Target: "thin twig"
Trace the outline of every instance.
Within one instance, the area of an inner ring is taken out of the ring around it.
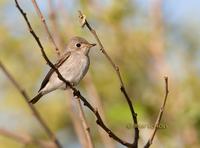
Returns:
[[[26,23],[27,23],[28,27],[29,30],[32,35],[36,41],[41,50],[43,56],[49,66],[53,69],[54,69],[57,74],[59,79],[63,81],[66,85],[67,86],[69,86],[73,91],[73,95],[76,96],[81,99],[81,100],[84,104],[87,107],[95,114],[96,118],[97,118],[96,123],[104,129],[109,135],[111,137],[116,141],[128,147],[133,147],[133,145],[132,144],[125,141],[121,139],[110,130],[104,123],[98,111],[88,102],[86,98],[82,96],[79,90],[78,90],[69,83],[71,82],[69,82],[63,78],[63,77],[59,72],[57,68],[55,68],[55,67],[48,58],[40,41],[40,40],[33,30],[30,24],[25,12],[22,10],[17,1],[18,0],[15,0],[16,4],[17,7],[24,18]]]
[[[84,130],[83,128],[86,137],[87,143],[87,148],[93,148],[94,147],[93,144],[91,137],[90,129],[87,123],[83,109],[82,104],[81,106],[80,98],[77,98],[77,103],[76,101],[77,105],[79,114],[80,120],[81,118],[81,123],[82,123]]]
[[[14,132],[4,129],[0,128],[0,135],[2,135],[6,137],[11,138],[16,141],[26,145],[29,144],[35,143],[41,146],[41,147],[48,148],[55,148],[55,144],[50,141],[46,141],[33,139],[30,135],[26,134],[18,133]]]
[[[136,112],[134,110],[130,97],[129,97],[124,85],[119,68],[113,61],[110,56],[109,56],[105,50],[105,49],[96,32],[91,26],[86,19],[86,16],[81,13],[83,12],[79,11],[79,16],[82,27],[87,26],[87,27],[89,30],[93,35],[97,41],[100,47],[101,52],[103,53],[110,63],[114,69],[115,70],[120,82],[121,88],[120,86],[121,91],[125,97],[131,111],[133,121],[135,126],[134,125],[135,132],[135,136],[134,141],[132,147],[138,147],[139,134],[139,130],[137,124],[138,126],[137,116]]]
[[[66,95],[68,99],[69,98],[71,99],[67,101],[67,111],[69,115],[72,122],[72,124],[76,133],[77,136],[79,140],[82,147],[86,148],[87,146],[87,141],[85,137],[86,137],[84,132],[84,128],[82,124],[81,123],[81,119],[76,117],[78,116],[77,112],[75,112],[75,109],[73,104],[74,102],[74,98],[72,93],[70,92],[72,91],[66,91]]]
[[[150,21],[149,21],[152,27],[150,28],[152,28],[150,36],[149,48],[147,48],[150,52],[151,56],[151,60],[153,60],[154,66],[149,69],[148,69],[151,73],[151,75],[154,75],[154,79],[155,79],[164,73],[167,73],[169,76],[171,72],[171,70],[169,66],[166,61],[165,54],[166,50],[165,49],[165,26],[164,21],[165,23],[163,11],[162,10],[164,2],[164,0],[151,0],[150,3],[150,7],[149,11]]]
[[[0,129],[0,135],[4,135],[3,136],[11,138],[21,143],[25,144],[32,143],[32,138],[30,136],[22,134],[18,134],[7,130],[5,129]]]
[[[36,0],[32,0],[32,4],[33,4],[36,11],[42,22],[47,33],[50,40],[53,44],[57,54],[59,57],[61,54],[61,52],[58,48],[50,32],[46,23],[46,21],[44,17],[37,4]]]
[[[0,60],[0,67],[5,74],[14,85],[21,94],[24,97],[27,104],[35,117],[37,119],[44,129],[49,137],[54,141],[58,148],[59,147],[61,146],[59,144],[58,141],[53,133],[48,127],[47,125],[42,118],[39,113],[33,105],[29,103],[30,98],[26,92],[13,77],[4,66],[1,62]]]
[[[87,93],[92,99],[91,100],[93,104],[97,107],[101,116],[104,121],[105,124],[106,122],[105,117],[105,113],[103,109],[103,105],[102,104],[101,99],[97,91],[93,81],[92,82],[92,77],[90,72],[88,72],[84,80]],[[98,127],[98,130],[100,134],[100,136],[104,144],[104,147],[115,148],[115,146],[111,138],[109,138],[109,136],[100,128],[102,127]]]
[[[63,49],[65,45],[62,39],[62,38],[59,33],[59,28],[57,18],[57,13],[56,13],[57,11],[54,7],[53,0],[48,0],[49,12],[49,18],[52,28],[52,32],[55,39],[55,44],[57,41],[57,46],[60,50],[64,50]]]
[[[144,147],[145,148],[149,148],[152,143],[153,140],[155,135],[160,123],[164,110],[165,106],[169,91],[168,86],[168,77],[163,78],[165,79],[165,96],[162,104],[158,115],[157,118],[156,122],[155,123],[153,131],[148,141]]]

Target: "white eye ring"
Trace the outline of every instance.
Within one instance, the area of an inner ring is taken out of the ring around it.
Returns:
[[[77,42],[76,47],[81,47],[81,45],[82,44],[78,43]]]

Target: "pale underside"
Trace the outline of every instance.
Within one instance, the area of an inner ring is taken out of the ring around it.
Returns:
[[[68,81],[74,85],[77,85],[79,82],[85,75],[88,70],[89,66],[89,60],[88,56],[86,56],[77,52],[72,52],[68,57],[58,68],[59,71],[64,78]],[[60,89],[67,89],[65,83],[59,79],[55,71],[50,75],[50,76],[45,86],[41,86],[44,87],[38,92],[42,92],[42,94],[45,94],[59,88]]]

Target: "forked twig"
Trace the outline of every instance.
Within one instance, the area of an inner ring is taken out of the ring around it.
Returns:
[[[144,147],[145,148],[149,148],[152,143],[153,140],[155,135],[160,123],[164,110],[165,106],[169,91],[168,86],[168,77],[163,78],[165,79],[165,96],[162,104],[158,115],[156,121],[154,125],[154,128],[152,133],[148,141]]]
[[[135,126],[134,125],[135,132],[135,136],[134,141],[132,145],[132,147],[138,147],[139,133],[137,117],[137,115],[134,109],[130,98],[125,88],[121,75],[119,68],[113,61],[106,51],[105,50],[105,49],[96,32],[91,26],[86,19],[86,16],[80,11],[79,10],[79,14],[80,22],[82,27],[86,26],[93,35],[97,41],[100,47],[101,52],[103,53],[110,63],[114,69],[115,70],[120,82],[121,87],[120,88],[121,91],[125,97],[131,111],[133,121]]]

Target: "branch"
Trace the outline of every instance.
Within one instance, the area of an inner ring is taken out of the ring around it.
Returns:
[[[25,12],[22,10],[17,1],[18,0],[15,0],[16,4],[17,7],[24,18],[26,23],[27,23],[28,28],[33,37],[36,41],[41,50],[43,56],[49,66],[53,69],[54,69],[57,74],[59,79],[63,81],[66,85],[67,86],[69,86],[73,91],[73,95],[81,99],[81,100],[84,104],[87,107],[95,114],[96,118],[97,118],[96,123],[104,129],[108,134],[111,137],[116,141],[128,147],[133,147],[133,145],[121,139],[110,130],[104,123],[99,113],[86,99],[86,98],[81,95],[80,91],[75,88],[66,80],[63,77],[51,62],[46,55],[46,52],[45,54],[44,49],[40,41],[40,40],[33,30],[30,24]]]
[[[87,148],[93,148],[94,147],[93,144],[91,137],[90,129],[87,123],[83,109],[82,104],[81,106],[80,98],[77,97],[77,102],[76,102],[78,107],[79,117],[80,117],[81,123],[83,126],[83,130],[85,134],[87,142]]]
[[[134,110],[130,97],[129,97],[124,85],[119,68],[113,61],[110,56],[109,56],[105,50],[105,49],[96,32],[91,26],[86,19],[86,16],[81,13],[83,12],[79,11],[79,14],[80,22],[83,28],[85,25],[93,35],[97,41],[100,47],[101,52],[103,53],[110,63],[114,69],[117,75],[120,82],[121,88],[120,86],[121,91],[125,97],[131,111],[133,121],[135,126],[134,125],[135,132],[135,136],[134,141],[132,145],[132,147],[138,147],[139,134],[139,130],[137,124],[138,126],[137,116],[136,112]]]
[[[60,37],[59,29],[60,27],[58,25],[57,13],[56,13],[57,11],[54,7],[54,5],[53,0],[48,0],[49,12],[49,18],[52,28],[52,32],[55,39],[55,43],[56,41],[59,49],[63,49],[65,45],[63,41],[61,35]]]
[[[103,106],[101,100],[101,99],[94,84],[92,80],[92,77],[90,72],[88,72],[84,80],[86,91],[89,96],[90,97],[94,99],[91,99],[92,103],[97,107],[101,116],[104,121],[105,125],[106,124],[105,115],[105,111],[104,113]],[[104,147],[115,148],[115,146],[111,138],[109,138],[109,136],[100,128],[102,127],[98,127],[98,130],[103,143],[104,143]]]
[[[12,76],[7,70],[1,62],[0,60],[0,67],[5,74],[14,85],[24,98],[27,104],[35,117],[39,122],[46,132],[49,137],[52,138],[52,139],[55,143],[57,146],[58,147],[60,148],[60,146],[58,142],[58,141],[53,133],[48,127],[47,125],[42,118],[34,106],[31,104],[29,102],[30,97],[28,95],[25,91]]]
[[[14,139],[16,141],[26,145],[29,144],[35,143],[41,146],[41,147],[48,148],[55,148],[55,144],[50,141],[37,140],[32,138],[32,137],[26,134],[21,134],[20,132],[20,134],[10,131],[9,131],[5,129],[1,129],[0,127],[0,135]]]
[[[163,113],[165,106],[169,91],[168,86],[168,77],[163,78],[165,79],[165,96],[159,112],[157,119],[155,123],[153,131],[148,141],[144,147],[145,148],[149,148],[152,143],[153,140],[155,135],[160,123]]]
[[[87,141],[85,137],[85,134],[83,130],[84,130],[83,125],[81,123],[81,119],[76,117],[79,115],[73,110],[75,109],[73,104],[74,100],[73,95],[72,97],[71,91],[69,91],[67,92],[66,90],[66,94],[69,99],[70,97],[70,101],[67,101],[67,111],[69,115],[72,122],[72,124],[76,133],[77,136],[82,147],[86,148],[87,146]]]
[[[43,22],[44,28],[46,31],[50,40],[53,44],[57,54],[59,57],[61,54],[61,52],[58,48],[49,30],[44,17],[37,4],[36,0],[32,0],[32,4],[33,4],[36,11],[41,20],[42,24]]]
[[[32,138],[27,135],[24,135],[20,134],[20,135],[16,133],[9,131],[5,129],[0,129],[0,135],[4,135],[3,136],[11,138],[21,143],[25,144],[32,143]]]

